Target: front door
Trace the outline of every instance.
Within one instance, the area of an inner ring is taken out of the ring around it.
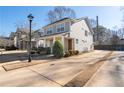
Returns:
[[[68,39],[68,50],[72,50],[72,39]]]

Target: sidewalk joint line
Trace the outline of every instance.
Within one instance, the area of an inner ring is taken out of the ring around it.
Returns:
[[[43,77],[46,78],[46,79],[51,81],[63,87],[63,85],[47,77],[36,71],[30,68],[27,69],[32,70],[30,71],[34,72]]]
[[[94,77],[95,79],[96,74],[100,71],[105,64],[108,64],[104,62],[97,70],[91,77],[84,85],[83,87],[87,87],[87,86],[93,79]],[[103,57],[104,59],[100,61],[107,61],[107,60],[113,53],[113,51],[111,51]]]

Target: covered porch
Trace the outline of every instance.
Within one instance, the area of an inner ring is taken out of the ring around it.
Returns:
[[[56,40],[59,40],[62,44],[64,49],[64,53],[65,52],[69,50],[74,50],[74,39],[69,37],[66,37],[62,35],[56,35],[52,36],[47,36],[42,38],[42,46],[45,47],[50,47],[51,49],[51,54],[52,52],[52,48]]]

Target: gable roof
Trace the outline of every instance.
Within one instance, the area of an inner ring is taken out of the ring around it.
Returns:
[[[83,19],[85,20],[89,29],[92,33],[93,34],[94,33],[91,25],[88,18]]]
[[[67,19],[71,20],[71,18],[65,18],[58,20],[45,26],[42,28],[49,26],[58,22],[64,21],[65,20],[69,20]]]
[[[94,33],[92,27],[88,18],[89,17],[83,17],[76,20],[78,21],[85,20],[86,23],[89,29],[92,33]]]
[[[42,28],[49,26],[58,22],[60,22],[66,20],[71,20],[75,22],[78,22],[82,20],[86,20],[85,21],[89,29],[92,33],[94,33],[91,25],[89,21],[88,17],[83,17],[78,19],[74,19],[70,18],[66,17],[68,18],[64,18],[56,21],[45,26]]]

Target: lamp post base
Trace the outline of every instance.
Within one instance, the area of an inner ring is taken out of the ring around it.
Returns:
[[[31,62],[31,56],[29,56],[28,61],[29,62]]]

